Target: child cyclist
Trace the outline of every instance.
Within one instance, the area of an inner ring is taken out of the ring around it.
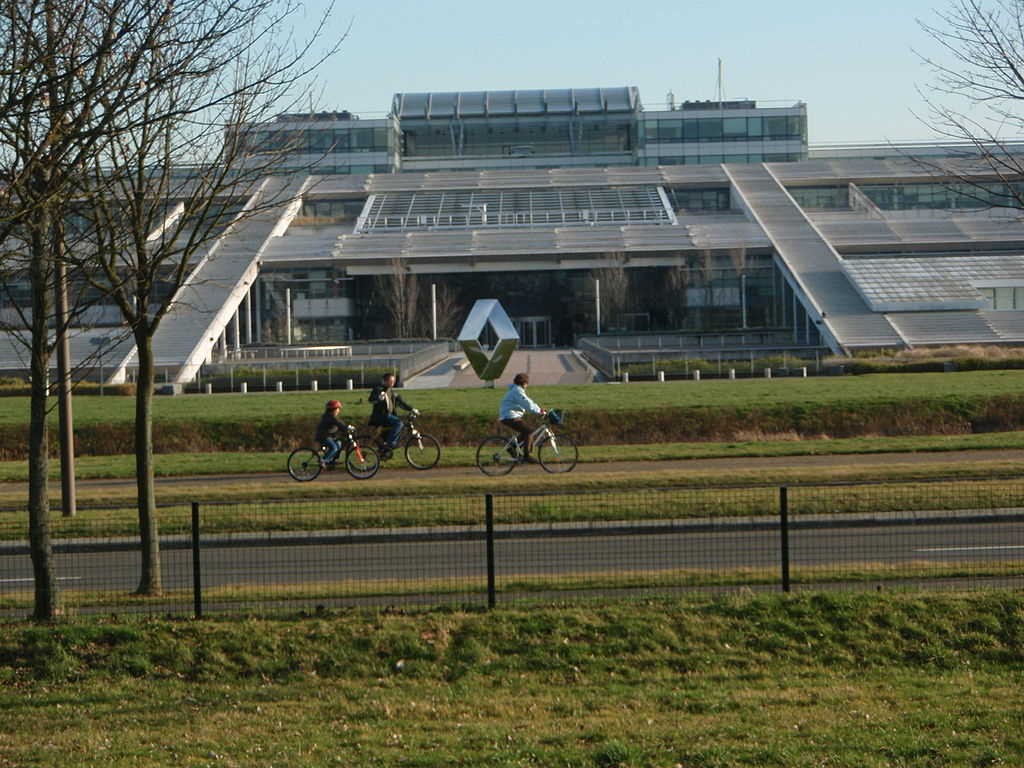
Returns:
[[[325,464],[331,464],[336,460],[342,448],[342,443],[337,437],[347,430],[347,425],[338,419],[342,404],[337,400],[331,400],[326,403],[325,410],[316,426],[315,439],[318,446],[328,446],[323,458]]]

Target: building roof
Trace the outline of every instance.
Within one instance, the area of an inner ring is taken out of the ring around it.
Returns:
[[[402,93],[394,94],[391,113],[400,119],[440,119],[589,114],[630,114],[640,111],[639,91],[635,86],[627,87],[492,91]]]

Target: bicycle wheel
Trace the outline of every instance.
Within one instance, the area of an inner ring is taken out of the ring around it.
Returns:
[[[300,448],[290,453],[287,463],[288,474],[296,481],[311,481],[319,475],[322,469],[321,458],[319,452],[306,448]]]
[[[509,474],[519,461],[508,452],[510,439],[502,436],[492,436],[484,439],[479,445],[476,455],[476,463],[478,467],[486,476],[499,476]]]
[[[359,447],[352,447],[347,450],[345,456],[345,465],[348,472],[353,478],[363,480],[373,477],[378,471],[380,467],[380,458],[376,450],[367,445],[356,444]]]
[[[578,459],[578,449],[572,437],[567,433],[550,431],[542,439],[537,447],[537,458],[543,469],[550,473],[565,473],[570,471],[576,466]]]
[[[431,435],[421,433],[418,438],[411,438],[406,442],[404,450],[406,459],[410,466],[417,469],[424,470],[432,468],[438,464],[441,453],[441,447],[439,441]]]

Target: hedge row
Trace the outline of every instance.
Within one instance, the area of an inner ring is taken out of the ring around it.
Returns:
[[[801,437],[903,436],[1011,431],[1024,429],[1024,395],[1001,395],[997,397],[969,399],[958,398],[918,399],[866,404],[780,405],[763,408],[680,408],[630,412],[578,411],[571,413],[566,427],[584,444],[684,442],[750,440],[752,435],[794,434]],[[232,451],[285,451],[310,440],[316,419],[298,415],[260,424],[244,421],[222,421],[160,420],[153,426],[157,453]],[[437,418],[423,418],[420,427],[449,445],[473,445],[483,436],[501,429],[488,415],[460,414]],[[76,428],[76,451],[83,455],[112,455],[125,453],[135,440],[131,423],[87,425]],[[27,442],[26,426],[0,427],[0,460],[24,459]]]

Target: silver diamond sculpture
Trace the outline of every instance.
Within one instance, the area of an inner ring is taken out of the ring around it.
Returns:
[[[493,381],[501,375],[507,365],[512,354],[518,346],[519,336],[512,322],[498,300],[494,299],[480,299],[475,302],[458,336],[458,340],[469,362],[479,378],[485,381]],[[489,323],[498,339],[490,356],[481,346],[480,337]]]

